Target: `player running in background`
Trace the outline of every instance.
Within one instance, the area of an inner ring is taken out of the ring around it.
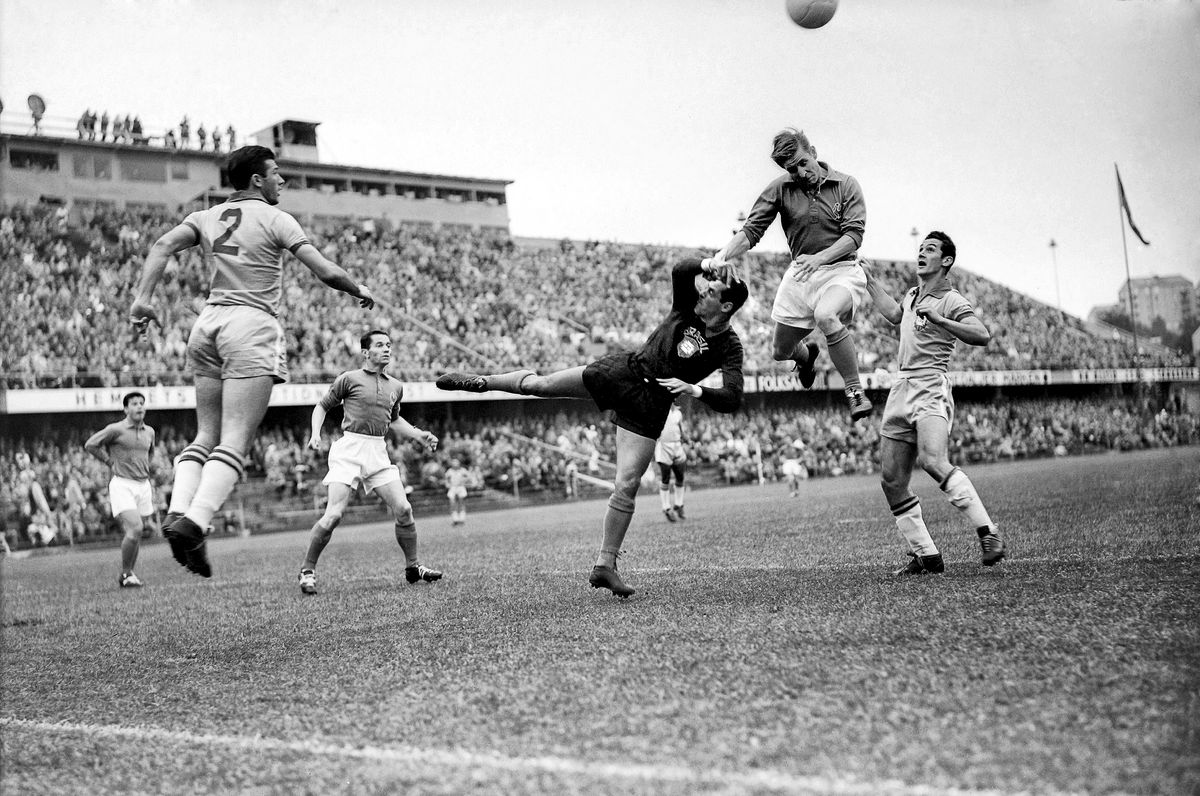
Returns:
[[[385,503],[393,515],[395,537],[405,557],[405,579],[409,583],[438,581],[444,574],[419,564],[416,528],[411,505],[398,469],[388,457],[385,436],[390,429],[402,437],[418,441],[432,451],[437,448],[438,438],[429,431],[417,429],[399,415],[404,384],[384,372],[391,361],[391,340],[386,332],[374,330],[362,335],[360,342],[364,363],[361,369],[344,372],[336,378],[326,396],[313,408],[308,448],[319,450],[322,425],[328,412],[341,403],[344,409],[343,436],[329,448],[329,470],[323,482],[329,488],[325,513],[312,527],[309,546],[299,576],[300,590],[306,594],[317,594],[315,567],[348,505],[353,490],[361,483],[365,490],[374,491]]]
[[[655,444],[654,458],[659,467],[660,475],[660,502],[667,521],[674,522],[678,519],[685,519],[684,502],[686,455],[682,434],[683,415],[677,400],[671,407],[662,431]],[[671,484],[672,475],[674,475],[674,494],[672,497]]]
[[[265,413],[274,384],[287,381],[285,334],[277,319],[281,297],[283,252],[290,252],[327,286],[355,297],[367,310],[375,304],[367,287],[355,283],[347,272],[324,257],[310,242],[294,217],[276,208],[284,182],[271,149],[247,145],[230,154],[225,164],[234,193],[222,204],[192,213],[153,244],[143,265],[137,295],[130,311],[130,320],[140,332],[159,319],[150,302],[170,256],[198,244],[212,269],[209,297],[189,336],[186,354],[195,378],[197,435],[175,460],[174,486],[164,530],[176,560],[203,578],[212,576],[203,532],[240,479],[251,441]]]
[[[917,461],[938,484],[953,505],[967,517],[980,539],[983,566],[994,566],[1006,556],[1006,547],[967,475],[948,461],[948,440],[954,412],[954,401],[947,373],[950,356],[958,340],[981,347],[990,341],[990,332],[976,316],[970,303],[949,283],[948,274],[956,259],[956,244],[942,231],[932,231],[921,242],[917,259],[918,285],[907,292],[899,303],[885,293],[871,273],[871,265],[864,265],[869,293],[877,309],[889,322],[900,327],[897,378],[888,395],[881,424],[881,453],[882,487],[912,560],[895,574],[906,575],[944,572],[944,562],[923,521],[920,502],[910,487],[911,474]]]
[[[793,360],[802,386],[813,385],[818,345],[806,339],[816,327],[825,337],[831,361],[841,375],[854,421],[869,415],[874,408],[862,391],[854,340],[848,327],[859,307],[867,301],[865,277],[856,261],[865,230],[865,203],[860,185],[854,177],[837,171],[817,159],[816,151],[803,132],[788,128],[775,135],[771,159],[787,173],[770,183],[757,199],[743,226],[714,258],[714,265],[735,268],[730,261],[755,247],[776,217],[780,217],[792,259],[778,289],[771,314],[775,324],[772,356],[776,361]]]
[[[612,410],[616,427],[616,470],[614,490],[604,517],[601,548],[589,579],[592,587],[603,587],[624,598],[636,591],[623,582],[617,571],[617,557],[634,513],[636,493],[653,457],[655,445],[676,395],[692,395],[716,411],[731,413],[740,407],[743,389],[743,347],[729,320],[748,298],[745,282],[710,280],[716,269],[695,257],[677,263],[672,270],[673,293],[671,310],[638,351],[613,353],[591,363],[540,376],[529,369],[494,375],[446,374],[437,380],[438,388],[482,393],[493,390],[529,396],[592,399],[601,410]],[[700,387],[699,383],[718,369],[724,381],[721,387]]]
[[[791,450],[784,453],[781,465],[781,472],[786,479],[789,490],[790,497],[797,497],[801,480],[806,480],[809,476],[807,468],[802,459],[803,453],[806,447],[801,439],[798,438],[791,443]]]
[[[466,511],[467,485],[470,479],[470,472],[463,467],[458,459],[451,459],[450,468],[446,471],[444,479],[447,489],[447,495],[450,505],[452,525],[457,525],[465,523],[466,517]]]
[[[31,521],[39,515],[47,519],[52,515],[44,490],[40,484],[37,473],[32,463],[30,455],[25,450],[20,450],[15,454],[14,461],[16,469],[17,496],[23,519]]]
[[[155,430],[145,423],[145,395],[135,391],[124,395],[123,402],[125,419],[108,425],[88,439],[84,445],[85,451],[111,468],[109,493],[112,515],[118,519],[122,529],[120,588],[136,588],[144,585],[134,572],[143,531],[154,528],[153,488],[150,479],[150,455],[155,442]]]

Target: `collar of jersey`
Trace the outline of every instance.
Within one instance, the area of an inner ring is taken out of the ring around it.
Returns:
[[[944,283],[933,291],[922,293],[920,291],[920,286],[913,287],[913,298],[910,306],[914,306],[921,298],[928,297],[939,299],[943,297],[954,288],[954,286]]]
[[[260,194],[252,193],[248,191],[236,191],[225,201],[229,202],[255,200],[266,203],[266,200]]]

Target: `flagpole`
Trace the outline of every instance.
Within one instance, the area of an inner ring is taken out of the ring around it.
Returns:
[[[1133,344],[1133,355],[1137,385],[1136,389],[1140,393],[1142,378],[1140,364],[1139,347],[1136,326],[1136,318],[1134,306],[1134,291],[1130,274],[1125,227],[1125,204],[1123,200],[1118,168],[1114,162],[1114,169],[1118,183],[1118,208],[1123,250],[1124,263],[1127,280],[1126,284]]]

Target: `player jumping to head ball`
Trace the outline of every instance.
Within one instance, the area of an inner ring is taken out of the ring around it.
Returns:
[[[718,274],[737,269],[731,261],[755,246],[778,215],[793,259],[779,286],[772,310],[775,325],[772,356],[776,361],[793,361],[801,383],[806,388],[813,384],[818,345],[806,339],[816,327],[825,337],[830,359],[842,377],[853,421],[868,416],[874,408],[862,391],[854,340],[848,327],[857,309],[867,300],[865,277],[856,259],[865,231],[865,202],[857,179],[837,171],[817,159],[816,150],[803,132],[788,128],[775,135],[771,159],[787,173],[770,183],[757,199],[743,226],[713,259]]]
[[[187,358],[195,378],[197,435],[176,459],[172,496],[163,530],[176,561],[198,575],[211,577],[204,532],[241,477],[253,437],[267,409],[274,384],[287,381],[286,338],[277,318],[282,297],[283,253],[288,250],[325,285],[354,297],[367,310],[375,304],[368,288],[353,281],[345,270],[325,258],[310,242],[294,217],[276,207],[285,182],[271,149],[249,145],[231,153],[225,164],[234,193],[222,204],[194,212],[152,244],[143,266],[136,296],[130,310],[130,321],[140,333],[159,320],[150,302],[171,256],[198,244],[211,271],[209,296],[188,338]]]

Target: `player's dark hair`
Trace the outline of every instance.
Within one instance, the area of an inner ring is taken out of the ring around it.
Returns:
[[[730,302],[733,306],[730,312],[730,316],[738,311],[744,304],[748,297],[748,287],[746,282],[742,281],[736,281],[731,284],[725,285],[722,289],[720,299],[722,303]]]
[[[135,391],[128,393],[123,397],[123,407],[127,407],[132,400],[136,398],[141,398],[144,404],[145,402],[145,397],[142,393]]]
[[[390,340],[390,334],[385,331],[376,329],[364,333],[360,338],[360,344],[361,350],[366,351],[369,349],[372,343],[372,338],[377,335],[382,335]]]
[[[815,151],[804,132],[790,127],[778,132],[774,138],[771,158],[775,163],[786,170],[789,163],[795,159],[798,152],[802,151],[815,156]]]
[[[925,237],[926,240],[930,239],[934,239],[940,242],[942,257],[948,257],[956,262],[956,247],[953,241],[948,234],[938,230],[935,230],[928,233]]]
[[[226,160],[226,169],[230,183],[235,190],[244,190],[249,187],[252,176],[256,174],[266,176],[266,170],[265,165],[266,161],[275,159],[275,153],[269,148],[256,145],[250,145],[241,147],[229,154]]]

